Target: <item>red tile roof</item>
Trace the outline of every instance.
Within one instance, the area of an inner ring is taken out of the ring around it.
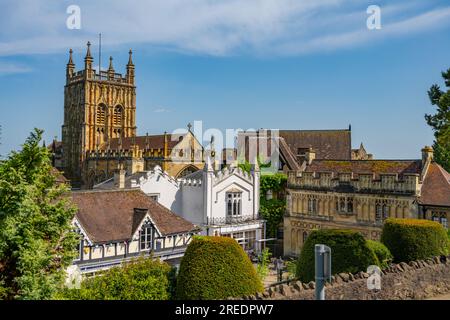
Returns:
[[[439,164],[432,162],[426,174],[422,187],[421,196],[419,200],[421,204],[428,205],[445,206],[450,207],[450,174],[443,169]]]
[[[88,235],[89,239],[95,243],[105,243],[109,242],[130,240],[137,228],[148,212],[157,229],[164,235],[193,232],[199,231],[199,227],[182,218],[148,197],[145,193],[138,189],[132,190],[88,191],[80,191],[72,192],[72,200],[78,206],[78,211],[76,217]]]

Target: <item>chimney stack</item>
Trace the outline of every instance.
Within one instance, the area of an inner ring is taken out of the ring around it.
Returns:
[[[125,187],[125,177],[126,171],[122,169],[118,169],[114,174],[114,184],[115,188],[122,189],[126,188]]]
[[[306,153],[306,160],[308,165],[310,165],[311,164],[314,159],[315,161],[316,156],[316,152],[312,149],[314,148],[309,148],[309,149]]]
[[[423,167],[428,163],[430,163],[433,159],[434,153],[433,148],[429,146],[425,146],[421,151],[422,151],[422,167]]]

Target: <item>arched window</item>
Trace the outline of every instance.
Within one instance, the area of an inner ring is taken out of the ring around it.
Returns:
[[[227,215],[230,216],[239,216],[242,214],[241,211],[242,204],[241,203],[242,199],[241,198],[241,192],[229,192],[226,194],[227,208]]]
[[[342,212],[346,212],[346,208],[345,199],[343,198],[340,199],[340,204],[339,211]]]
[[[383,219],[385,219],[389,217],[389,213],[390,209],[388,205],[384,204],[383,207]]]
[[[100,104],[97,108],[96,113],[96,123],[99,125],[104,125],[106,120],[106,107],[104,104]]]
[[[352,198],[348,198],[347,207],[347,212],[349,213],[353,213],[353,200]]]
[[[122,123],[123,114],[123,110],[121,106],[117,106],[114,108],[113,115],[113,125],[121,125]]]
[[[375,215],[376,213],[375,217],[377,222],[382,221],[382,216],[383,212],[382,211],[383,209],[381,204],[379,203],[377,203],[375,207]]]

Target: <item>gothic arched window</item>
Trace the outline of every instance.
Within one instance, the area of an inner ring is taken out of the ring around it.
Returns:
[[[226,194],[227,210],[227,215],[230,216],[238,216],[242,214],[241,209],[242,205],[241,192],[230,192]]]
[[[117,106],[114,108],[113,115],[113,125],[121,125],[122,123],[123,114],[123,110],[121,106]]]
[[[106,116],[106,106],[102,104],[98,106],[96,112],[96,123],[100,125],[104,125],[105,124]]]

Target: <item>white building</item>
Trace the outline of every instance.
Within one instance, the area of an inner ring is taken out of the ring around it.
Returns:
[[[261,243],[265,236],[265,221],[259,218],[259,197],[260,171],[257,165],[252,168],[252,172],[248,174],[239,168],[230,168],[226,167],[220,171],[214,170],[209,157],[204,168],[181,179],[175,179],[164,172],[157,165],[152,171],[140,172],[126,176],[124,171],[118,172],[115,177],[95,186],[94,189],[132,188],[139,188],[146,194],[167,208],[194,224],[202,227],[202,234],[216,236],[226,236],[234,238],[242,245],[245,250],[257,252],[261,251]]]

